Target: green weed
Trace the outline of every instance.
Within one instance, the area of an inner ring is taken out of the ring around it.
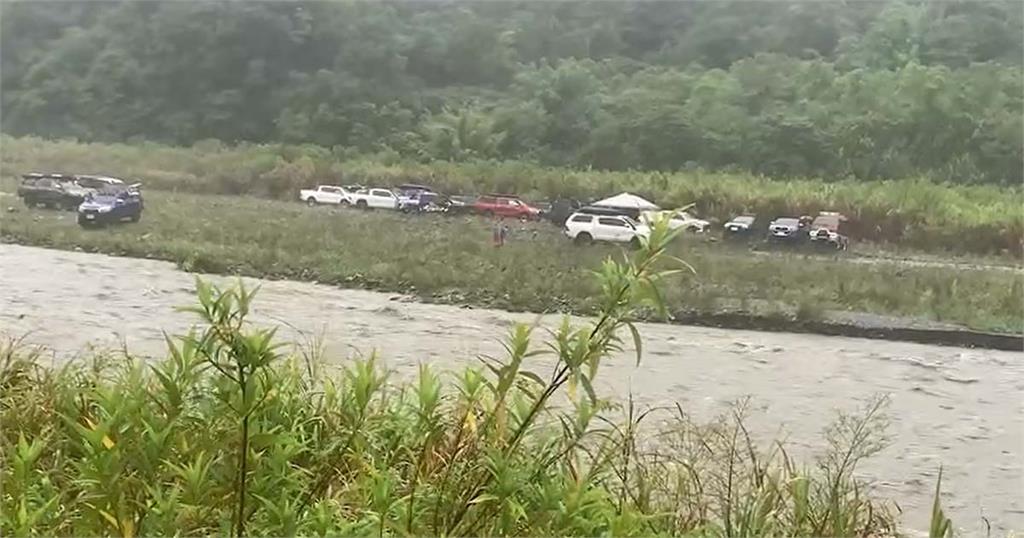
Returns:
[[[6,535],[164,536],[197,534],[434,536],[765,535],[880,536],[896,532],[886,505],[866,497],[853,472],[858,460],[870,456],[880,441],[881,403],[859,416],[843,415],[828,436],[828,453],[817,466],[799,470],[776,443],[765,450],[747,435],[743,407],[706,425],[692,422],[677,406],[675,413],[618,405],[594,392],[594,381],[611,352],[631,342],[642,361],[642,344],[632,325],[641,309],[666,313],[659,289],[678,269],[665,248],[671,236],[661,227],[641,251],[617,261],[609,257],[597,271],[597,319],[577,326],[567,319],[540,344],[532,327],[517,324],[506,337],[506,357],[445,376],[424,365],[415,379],[393,381],[374,355],[350,362],[337,374],[316,366],[316,351],[299,357],[280,354],[272,332],[252,328],[246,322],[254,292],[239,287],[224,290],[198,282],[197,327],[184,337],[168,338],[168,357],[153,363],[105,357],[56,369],[41,367],[35,352],[13,343],[0,349],[0,447],[4,489],[0,502],[0,532]],[[550,373],[534,369],[540,354],[556,359]]]

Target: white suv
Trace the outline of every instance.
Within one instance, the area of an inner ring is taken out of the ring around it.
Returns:
[[[616,215],[596,215],[584,213],[574,213],[565,221],[565,234],[579,244],[588,243],[594,241],[603,241],[639,244],[641,237],[646,239],[650,237],[650,228],[626,216]]]

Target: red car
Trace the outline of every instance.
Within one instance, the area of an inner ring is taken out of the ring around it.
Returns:
[[[474,212],[487,216],[498,216],[530,220],[539,218],[540,210],[530,206],[515,196],[507,195],[486,195],[479,197],[473,205]]]

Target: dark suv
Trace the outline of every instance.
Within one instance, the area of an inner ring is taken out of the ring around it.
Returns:
[[[73,210],[81,204],[90,191],[77,184],[74,176],[52,173],[29,173],[22,176],[22,181],[17,190],[17,194],[27,206],[32,207],[42,206],[62,210]]]
[[[144,206],[142,196],[137,188],[119,188],[117,189],[108,189],[89,195],[83,203],[79,206],[77,220],[82,227],[102,225],[129,220],[136,223],[140,220]]]

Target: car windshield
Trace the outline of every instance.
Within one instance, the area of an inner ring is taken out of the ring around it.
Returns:
[[[799,219],[795,218],[778,218],[775,223],[776,225],[791,226],[799,226]]]
[[[622,216],[623,219],[628,223],[635,228],[636,227],[640,225],[640,223],[632,218],[628,216]]]
[[[741,216],[734,219],[734,222],[741,224],[750,224],[754,222],[754,217],[750,216]]]

